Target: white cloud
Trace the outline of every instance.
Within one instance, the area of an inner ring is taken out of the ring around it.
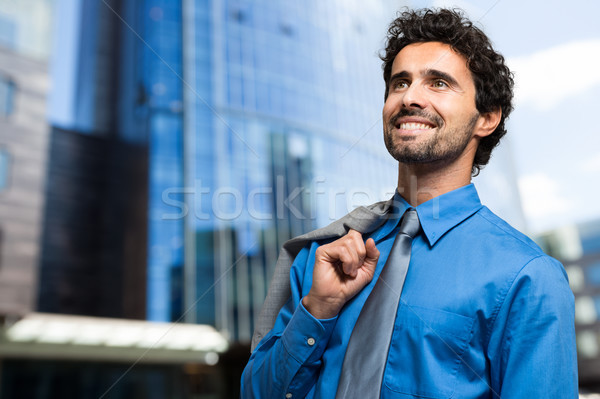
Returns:
[[[563,220],[566,214],[572,207],[569,201],[561,195],[559,183],[547,175],[542,173],[536,173],[519,178],[518,183],[524,211],[528,220],[535,226],[539,228],[546,227]]]
[[[516,85],[515,90],[515,99],[517,104],[529,104],[541,110],[548,110],[565,100],[600,84],[600,74],[596,71],[600,70],[600,39],[573,42],[546,49],[527,56],[507,59],[508,66],[515,72]]]
[[[599,153],[581,162],[581,166],[580,167],[582,172],[590,173],[597,174],[595,173],[600,173],[600,153]]]

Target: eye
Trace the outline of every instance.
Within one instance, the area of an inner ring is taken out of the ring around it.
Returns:
[[[399,90],[404,89],[409,87],[408,82],[404,80],[397,80],[392,84],[392,88],[395,90]]]
[[[445,81],[440,79],[437,79],[433,81],[433,87],[436,88],[445,88],[449,87],[449,86]]]

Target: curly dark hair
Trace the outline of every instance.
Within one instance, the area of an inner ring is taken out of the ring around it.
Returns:
[[[472,75],[476,91],[476,109],[482,114],[500,109],[502,113],[500,123],[492,134],[481,139],[476,153],[471,175],[476,176],[489,161],[492,151],[506,133],[505,122],[513,108],[512,102],[514,81],[513,74],[506,65],[503,56],[494,50],[488,37],[468,19],[464,15],[460,9],[430,9],[410,10],[406,9],[389,25],[385,53],[380,56],[383,62],[383,77],[386,85],[385,99],[387,99],[393,62],[397,54],[407,45],[422,42],[439,42],[444,43],[466,58],[468,67]]]

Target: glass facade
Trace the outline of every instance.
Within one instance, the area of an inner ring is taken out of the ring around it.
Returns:
[[[146,16],[141,24],[146,45],[140,47],[139,79],[147,95],[146,111],[148,119],[149,188],[148,195],[148,254],[147,285],[148,289],[147,316],[148,320],[165,321],[177,321],[181,315],[180,295],[182,282],[183,256],[183,218],[169,215],[173,213],[170,207],[171,202],[181,203],[183,196],[179,189],[183,186],[183,161],[182,66],[182,15],[181,2],[163,1],[144,1],[141,5],[141,14]]]
[[[345,2],[312,2],[307,3],[228,1],[184,2],[184,53],[184,161],[185,203],[189,211],[185,217],[184,311],[189,310],[188,321],[212,323],[236,340],[247,341],[265,296],[280,245],[291,237],[329,223],[358,205],[382,199],[394,189],[396,167],[385,151],[381,135],[380,113],[383,100],[383,84],[380,73],[380,62],[376,56],[391,12],[384,2],[375,2],[370,9]]]

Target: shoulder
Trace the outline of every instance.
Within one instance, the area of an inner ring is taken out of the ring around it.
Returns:
[[[505,267],[511,277],[508,282],[508,289],[517,292],[526,292],[530,299],[534,296],[544,296],[551,294],[544,300],[549,301],[548,297],[567,299],[567,303],[572,302],[572,294],[569,287],[567,274],[561,262],[548,255],[530,238],[510,225],[484,206],[475,216],[477,218],[476,223],[480,229],[479,233],[485,236],[484,244],[500,259],[500,263],[491,262],[499,267]]]
[[[495,214],[484,205],[471,219],[470,227],[474,229],[478,236],[482,238],[482,242],[487,246],[498,251],[507,252],[511,253],[513,256],[518,255],[529,260],[529,261],[539,257],[543,257],[551,259],[532,239],[512,226],[504,220]]]
[[[501,282],[506,291],[519,282],[527,284],[528,281],[533,281],[538,286],[568,288],[568,281],[565,269],[559,261],[544,253],[542,249],[530,238],[515,228],[484,206],[464,223],[463,230],[463,238],[471,256],[484,262],[485,266],[485,273],[491,278]]]

